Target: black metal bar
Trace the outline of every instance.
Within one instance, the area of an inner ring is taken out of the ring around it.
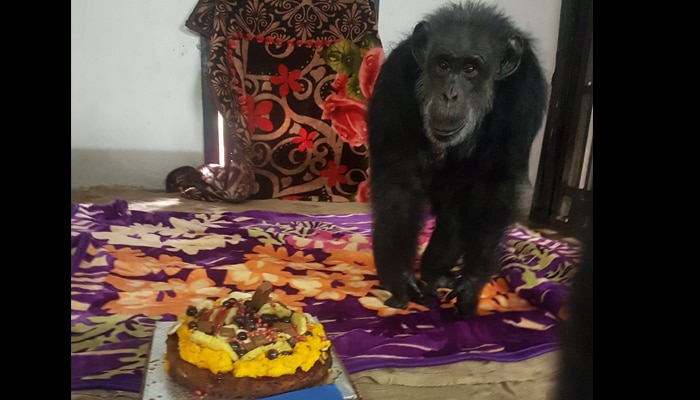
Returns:
[[[203,130],[204,160],[204,164],[219,164],[219,144],[218,121],[218,112],[211,94],[207,63],[209,56],[209,39],[203,36],[200,36],[201,85],[202,91]]]

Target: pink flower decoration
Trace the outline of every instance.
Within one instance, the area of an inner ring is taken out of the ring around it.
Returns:
[[[338,93],[329,95],[323,105],[322,119],[330,120],[333,129],[342,140],[353,146],[360,146],[367,144],[367,128],[365,119],[366,107],[364,103],[348,98],[343,94]]]
[[[385,58],[382,47],[374,47],[366,52],[359,70],[359,81],[360,89],[365,98],[369,98],[370,96],[381,66]]]

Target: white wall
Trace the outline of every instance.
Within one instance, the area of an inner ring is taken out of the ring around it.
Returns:
[[[71,0],[71,187],[98,185],[132,185],[163,189],[167,172],[182,165],[199,165],[204,162],[203,147],[199,36],[183,26],[197,0]]]
[[[71,188],[96,185],[131,185],[163,190],[165,176],[174,168],[184,165],[198,166],[204,162],[203,149],[199,37],[183,25],[198,0],[71,0]],[[553,74],[561,0],[485,0],[503,7],[521,27],[538,39],[538,51],[549,81]],[[410,31],[423,15],[447,0],[380,0],[379,21],[379,35],[387,52]],[[542,137],[541,131],[532,148],[530,177],[534,183]]]

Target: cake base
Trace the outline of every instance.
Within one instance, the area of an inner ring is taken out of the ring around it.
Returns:
[[[269,396],[306,388],[325,382],[332,365],[332,359],[329,354],[325,361],[315,363],[309,371],[304,372],[299,369],[293,374],[289,374],[278,377],[265,377],[255,378],[245,377],[237,378],[230,374],[213,374],[208,370],[200,368],[181,359],[179,355],[177,335],[169,335],[166,341],[167,374],[177,383],[193,391],[198,391],[210,398],[245,399],[252,399]]]

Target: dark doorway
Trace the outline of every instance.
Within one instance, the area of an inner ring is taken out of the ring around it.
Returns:
[[[552,88],[539,165],[529,220],[537,225],[550,227],[563,232],[573,232],[590,228],[592,217],[593,172],[593,45],[592,0],[562,0],[557,56],[552,82]]]

